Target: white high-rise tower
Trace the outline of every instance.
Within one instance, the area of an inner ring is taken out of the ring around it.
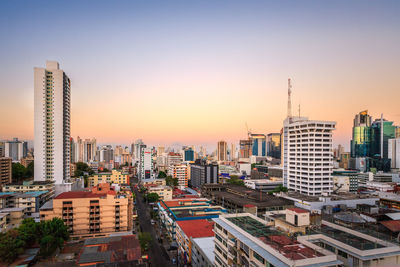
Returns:
[[[51,181],[56,184],[63,184],[64,181],[70,178],[70,80],[66,74],[59,67],[59,63],[52,61],[46,61],[46,68],[34,68],[34,151],[35,155],[34,168],[34,181]]]

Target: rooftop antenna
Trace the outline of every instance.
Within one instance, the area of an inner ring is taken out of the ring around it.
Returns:
[[[287,112],[287,117],[290,118],[292,117],[291,110],[291,87],[292,89],[291,80],[289,77],[288,82],[288,97]]]

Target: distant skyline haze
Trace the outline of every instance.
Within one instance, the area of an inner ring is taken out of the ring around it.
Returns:
[[[33,140],[33,67],[45,67],[46,60],[55,60],[71,79],[71,136],[85,138],[97,137],[99,143],[129,144],[138,138],[151,145],[175,143],[215,146],[219,140],[236,143],[247,137],[246,123],[256,133],[279,132],[286,116],[287,94],[287,79],[292,78],[292,114],[297,116],[300,102],[302,115],[314,120],[337,121],[337,128],[333,133],[335,145],[342,144],[349,151],[353,118],[359,111],[368,110],[375,120],[382,112],[385,118],[399,125],[400,73],[400,30],[400,1],[156,1],[64,1],[1,1],[0,6],[0,111],[0,140],[16,137],[25,140]]]

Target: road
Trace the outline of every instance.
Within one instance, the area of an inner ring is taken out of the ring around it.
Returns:
[[[149,256],[149,260],[152,266],[159,266],[166,267],[173,266],[170,260],[168,255],[165,250],[161,248],[161,244],[158,242],[158,238],[156,232],[154,228],[151,224],[151,219],[148,206],[143,200],[143,194],[139,193],[137,189],[133,189],[136,196],[136,207],[139,220],[140,227],[142,232],[147,232],[151,233],[152,239],[148,252]]]

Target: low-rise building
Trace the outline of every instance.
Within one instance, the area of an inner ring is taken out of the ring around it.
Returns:
[[[300,242],[305,241],[309,242],[336,254],[339,260],[342,261],[344,266],[368,266],[385,267],[399,266],[400,262],[400,247],[396,244],[374,237],[368,234],[362,233],[352,229],[323,220],[321,226],[313,231],[313,234],[305,236],[299,236],[298,239]]]
[[[152,184],[157,185],[166,185],[166,180],[162,178],[158,179],[153,179],[143,180],[139,183],[144,186]]]
[[[272,226],[276,227],[277,229],[281,230],[290,234],[299,233],[305,234],[307,229],[310,225],[310,215],[309,211],[303,209],[297,208],[290,208],[283,211],[270,211],[265,213],[265,220]]]
[[[170,186],[162,185],[147,185],[146,187],[148,191],[146,192],[149,193],[157,193],[159,197],[160,200],[166,200],[164,201],[172,200],[172,193],[173,191],[171,187]]]
[[[321,214],[323,210],[328,207],[333,208],[337,207],[356,208],[358,204],[362,204],[375,205],[379,201],[379,197],[370,195],[361,195],[350,193],[341,193],[335,194],[328,196],[310,196],[294,192],[288,191],[290,192],[277,194],[278,195],[289,200],[294,201],[295,206],[313,212]]]
[[[260,179],[249,179],[247,180],[243,180],[246,187],[264,192],[268,192],[272,191],[277,187],[284,184],[282,179],[278,180]]]
[[[29,164],[34,162],[34,158],[32,156],[28,156],[26,157],[21,159],[21,164],[26,168],[27,168]]]
[[[24,208],[25,216],[38,219],[38,215],[39,209],[47,200],[48,195],[48,191],[29,191],[27,192],[0,192],[0,208]]]
[[[105,183],[114,184],[112,183],[119,184],[129,184],[129,173],[127,172],[122,172],[117,170],[113,170],[110,172],[104,172],[96,174],[88,178],[88,182],[89,186],[97,186],[98,184]]]
[[[293,238],[288,237],[286,233],[280,231],[273,227],[269,226],[267,222],[249,213],[223,215],[214,219],[215,243],[215,260],[214,264],[218,267],[223,266],[288,266],[338,266],[342,263],[335,254],[316,245],[306,240]]]
[[[140,266],[136,264],[142,263],[142,255],[139,241],[136,235],[124,235],[120,236],[116,236],[86,239],[83,247],[76,262],[77,266],[97,266],[103,264],[117,264],[114,266],[119,266],[118,263],[129,263],[129,266]]]
[[[0,209],[0,211],[1,222],[0,232],[9,230],[14,228],[19,227],[23,220],[24,219],[26,218],[25,214],[26,214],[25,208],[19,208],[13,207],[15,208],[8,208]]]
[[[262,217],[266,211],[277,210],[284,210],[287,208],[293,208],[295,203],[291,200],[269,194],[258,190],[253,190],[243,186],[227,184],[209,184],[202,186],[202,196],[209,198],[214,204],[222,206],[232,213],[236,213],[245,212],[246,206],[251,206],[254,214]]]
[[[8,184],[12,182],[12,158],[2,157],[0,157],[0,188],[4,187],[7,183]]]
[[[178,247],[178,257],[180,257],[180,262],[183,262],[185,264],[190,264],[192,260],[192,238],[194,239],[208,237],[214,237],[213,226],[213,222],[206,219],[201,219],[199,220],[194,220],[178,221],[176,225],[176,240]]]
[[[133,200],[132,195],[127,193],[118,193],[106,183],[100,184],[88,191],[74,191],[62,193],[44,205],[40,210],[40,220],[50,220],[55,217],[62,218],[64,222],[69,228],[70,233],[72,237],[83,237],[106,236],[112,233],[128,231],[132,230],[133,220],[132,222]]]
[[[191,238],[192,248],[191,265],[194,267],[213,267],[214,265],[214,236],[210,237],[198,238]]]
[[[175,240],[176,228],[176,223],[180,221],[185,221],[216,218],[220,215],[228,212],[220,206],[215,206],[211,205],[211,201],[207,199],[201,198],[183,198],[181,199],[175,199],[168,201],[164,201],[162,200],[157,203],[158,208],[158,212],[161,223],[166,230],[167,234],[170,238],[170,239]]]
[[[30,192],[43,191],[47,191],[46,195],[44,196],[45,200],[46,201],[50,199],[54,196],[54,184],[48,181],[25,181],[18,183],[14,183],[6,185],[3,189],[3,192],[17,192],[21,193]]]

